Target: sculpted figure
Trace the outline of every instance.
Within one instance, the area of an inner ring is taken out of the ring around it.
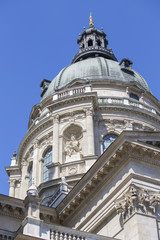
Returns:
[[[71,137],[71,141],[67,141],[66,143],[65,150],[64,148],[66,155],[71,156],[73,154],[78,152],[81,153],[81,149],[82,150],[80,146],[80,144],[78,140],[77,141],[75,137],[72,133]]]

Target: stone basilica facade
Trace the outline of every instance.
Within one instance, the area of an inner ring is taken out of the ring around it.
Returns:
[[[90,15],[89,29],[84,29],[78,40],[79,50],[73,59],[71,65],[66,67],[51,81],[43,79],[40,86],[42,100],[32,108],[29,121],[28,130],[19,147],[17,156],[13,155],[10,166],[6,168],[9,178],[10,189],[9,196],[0,195],[0,239],[20,239],[81,240],[90,239],[153,240],[160,239],[160,103],[152,94],[146,82],[140,74],[133,70],[131,61],[127,58],[118,62],[112,50],[107,48],[108,41],[104,32],[95,28]]]

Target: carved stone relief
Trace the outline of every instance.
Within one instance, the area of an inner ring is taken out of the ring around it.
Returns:
[[[76,166],[72,166],[71,168],[70,166],[68,170],[70,171],[68,171],[69,175],[73,175],[77,173],[77,167]]]
[[[80,119],[86,118],[85,117],[85,113],[84,112],[80,112],[76,113],[71,112],[71,113],[66,114],[62,116],[61,115],[60,122],[60,123],[67,122],[75,122],[75,120]]]
[[[76,154],[77,153],[83,154],[82,153],[82,149],[80,145],[80,142],[77,140],[76,139],[74,135],[72,133],[71,138],[71,140],[70,141],[66,141],[65,148],[64,146],[64,151],[66,155],[67,156],[71,157],[71,156]]]
[[[79,160],[82,158],[82,148],[80,142],[81,137],[82,139],[82,129],[81,127],[77,125],[72,124],[64,131],[63,135],[64,145],[64,149],[65,161],[68,162]]]
[[[149,215],[156,215],[157,210],[160,205],[160,192],[156,192],[144,189],[139,187],[134,184],[131,184],[127,192],[120,198],[115,201],[115,206],[118,214],[120,214],[122,221],[123,222],[129,218],[130,216],[136,212],[138,212]]]
[[[105,132],[119,132],[119,133],[124,130],[126,129],[126,120],[122,120],[114,119],[111,120],[107,119],[102,122],[99,122],[100,129],[100,133],[101,131],[103,134],[101,135],[104,135],[104,131]]]

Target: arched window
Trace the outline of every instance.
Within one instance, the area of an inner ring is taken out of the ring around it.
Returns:
[[[32,164],[29,168],[29,181],[28,186],[29,188],[32,184],[32,176],[33,170],[33,166]]]
[[[93,42],[92,39],[89,39],[88,43],[88,47],[93,46]]]
[[[103,138],[103,153],[110,145],[117,137],[117,135],[111,134],[107,135]]]
[[[43,182],[45,182],[49,180],[49,178],[48,167],[47,167],[51,162],[52,164],[52,148],[49,148],[45,154],[44,156],[43,171]]]
[[[97,40],[97,45],[100,46],[101,46],[101,42],[98,38]]]
[[[130,98],[134,99],[135,100],[139,101],[139,97],[135,94],[134,93],[130,93]]]

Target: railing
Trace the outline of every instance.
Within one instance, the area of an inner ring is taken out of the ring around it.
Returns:
[[[56,224],[54,228],[51,227],[50,230],[50,234],[49,239],[52,240],[96,240],[111,240],[112,238],[100,235],[90,233],[81,231],[74,229],[66,227],[60,226],[56,226]],[[44,239],[46,239],[45,236]]]
[[[0,230],[0,240],[13,240],[14,238],[14,233],[11,233],[6,231]]]
[[[76,234],[77,235],[67,233],[61,232],[54,230],[50,230],[50,240],[86,240],[84,239],[86,238],[81,236]]]
[[[117,98],[109,98],[101,97],[99,98],[98,99],[98,103],[100,104],[113,105],[111,104],[115,105],[113,104],[118,105],[126,105],[131,106],[145,110],[150,112],[154,114],[156,114],[160,116],[160,113],[156,111],[156,110],[152,108],[147,105],[144,104],[140,102],[133,101],[129,99]]]
[[[87,85],[86,86],[80,87],[73,89],[61,91],[60,93],[55,93],[53,96],[53,101],[55,100],[69,96],[77,95],[80,94],[84,93],[91,92],[91,86]]]

